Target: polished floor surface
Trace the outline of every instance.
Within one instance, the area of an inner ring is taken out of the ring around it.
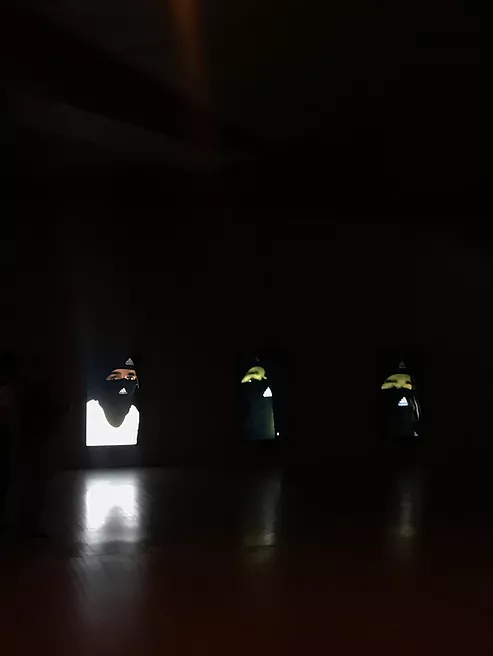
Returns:
[[[493,485],[482,475],[461,478],[455,466],[437,473],[432,467],[413,464],[374,466],[346,464],[304,471],[271,469],[254,472],[195,469],[108,470],[60,474],[48,487],[42,520],[49,539],[2,544],[0,555],[0,634],[5,654],[164,654],[279,654],[283,653],[386,654],[493,653]]]

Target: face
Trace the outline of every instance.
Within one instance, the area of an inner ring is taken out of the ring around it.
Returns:
[[[127,369],[124,368],[120,369],[114,369],[111,373],[106,379],[106,380],[110,381],[123,380],[136,381],[137,379],[136,371],[133,369]]]
[[[395,374],[388,377],[384,383],[382,384],[381,389],[391,389],[391,388],[412,390],[412,384],[410,375],[406,374]]]

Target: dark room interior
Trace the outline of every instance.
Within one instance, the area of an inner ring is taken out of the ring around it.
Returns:
[[[490,622],[492,484],[490,475],[493,348],[491,212],[491,100],[488,92],[491,8],[478,2],[337,3],[160,1],[22,0],[0,9],[2,117],[1,385],[0,630],[6,651],[86,654],[181,653],[297,653],[324,649],[353,654],[375,646],[382,654],[489,651],[493,645]],[[118,352],[136,370],[139,421],[136,445],[86,446],[87,378],[91,358]],[[396,373],[404,357],[419,399],[419,417],[409,439],[384,439],[379,416],[383,380]],[[275,422],[270,439],[244,439],[245,392],[265,379]],[[263,367],[257,377],[241,379],[253,366]]]

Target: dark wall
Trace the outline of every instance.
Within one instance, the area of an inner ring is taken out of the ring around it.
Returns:
[[[429,441],[441,447],[488,445],[492,318],[488,302],[492,287],[490,246],[467,216],[489,196],[490,114],[479,56],[484,39],[478,11],[416,11],[393,29],[394,9],[381,13],[347,6],[355,16],[335,41],[327,38],[326,25],[309,12],[303,17],[292,2],[303,40],[291,47],[291,35],[272,12],[274,31],[265,23],[266,50],[238,72],[235,58],[222,55],[232,47],[229,28],[222,46],[215,33],[209,63],[221,108],[259,128],[269,143],[223,128],[213,146],[231,158],[229,170],[194,176],[149,165],[148,169],[125,169],[136,162],[124,139],[114,149],[83,122],[65,126],[73,138],[62,138],[48,110],[44,130],[23,127],[29,111],[16,118],[15,102],[1,126],[4,181],[1,339],[4,348],[23,352],[30,376],[57,396],[71,397],[74,409],[57,444],[61,462],[75,465],[86,463],[83,430],[84,363],[88,353],[117,347],[141,354],[142,461],[153,463],[176,457],[229,457],[239,444],[233,413],[237,349],[278,347],[286,350],[291,382],[289,448],[295,457],[317,458],[339,450],[360,454],[380,442],[374,428],[378,357],[382,349],[404,345],[423,354],[422,388],[429,421]],[[76,39],[67,40],[58,28],[23,14],[6,20],[6,35],[18,57],[9,58],[6,79],[57,101],[187,139],[213,135],[198,114],[169,92]],[[451,227],[457,210],[463,213],[461,229]],[[277,49],[272,49],[288,35],[290,47]],[[51,56],[61,46],[68,52],[65,58]],[[443,225],[424,216],[447,216]],[[343,13],[332,25],[342,25],[350,14]],[[241,38],[231,51],[243,52]],[[27,43],[37,43],[34,59]]]
[[[426,369],[427,404],[432,431],[430,436],[433,443],[451,448],[463,447],[492,446],[490,433],[492,388],[491,382],[492,356],[491,338],[493,327],[493,318],[488,301],[492,291],[491,250],[487,236],[483,235],[481,226],[473,222],[468,231],[458,228],[440,231],[431,235],[420,251],[417,261],[416,341],[425,357]]]
[[[488,420],[491,317],[487,301],[491,293],[490,254],[458,230],[401,220],[368,223],[365,219],[335,219],[316,213],[287,219],[260,211],[255,215],[223,208],[189,212],[153,204],[76,202],[54,207],[51,224],[33,220],[36,204],[17,204],[12,211],[19,221],[16,232],[11,235],[2,281],[6,313],[2,326],[2,340],[24,354],[33,377],[55,394],[72,399],[73,409],[51,447],[61,467],[87,465],[83,431],[84,361],[89,352],[120,347],[141,356],[140,376],[142,413],[140,459],[145,465],[181,460],[242,458],[234,411],[235,366],[238,350],[260,346],[285,349],[290,368],[290,394],[286,401],[291,421],[286,437],[290,454],[310,460],[340,452],[361,454],[377,446],[375,403],[379,352],[388,347],[413,346],[423,354],[425,403],[430,418],[429,443],[441,447],[489,445]]]

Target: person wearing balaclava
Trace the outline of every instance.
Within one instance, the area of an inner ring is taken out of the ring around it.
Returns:
[[[131,357],[126,358],[114,359],[111,366],[107,364],[99,376],[93,396],[87,403],[86,426],[86,446],[116,446],[133,445],[137,443],[140,415],[135,403],[135,395],[139,385],[134,363]]]
[[[419,436],[419,424],[421,411],[414,378],[404,360],[400,360],[393,368],[382,384],[380,393],[382,420],[387,439],[402,439],[416,441]]]
[[[255,364],[246,372],[241,381],[242,401],[242,431],[244,439],[251,440],[255,440],[274,439],[276,434],[275,430],[273,400],[273,394],[267,378],[266,372],[258,358],[255,358]]]

